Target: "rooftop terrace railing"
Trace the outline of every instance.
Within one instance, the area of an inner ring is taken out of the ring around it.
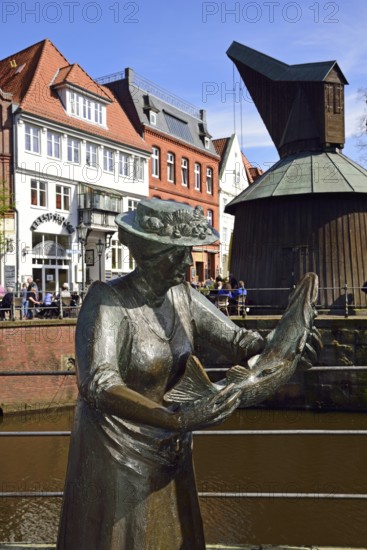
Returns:
[[[130,84],[141,90],[145,91],[184,112],[200,120],[201,120],[201,112],[196,106],[176,95],[136,72],[131,70],[130,75]],[[100,84],[103,85],[121,80],[126,77],[125,70],[96,78],[95,81]]]

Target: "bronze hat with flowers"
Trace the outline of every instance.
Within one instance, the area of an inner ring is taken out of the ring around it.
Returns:
[[[154,241],[162,244],[166,244],[184,246],[194,246],[213,243],[219,239],[219,234],[208,222],[204,214],[202,207],[198,206],[194,207],[186,204],[173,201],[168,201],[155,198],[145,199],[139,202],[136,210],[120,214],[116,216],[115,220],[118,226],[129,233],[145,239]]]

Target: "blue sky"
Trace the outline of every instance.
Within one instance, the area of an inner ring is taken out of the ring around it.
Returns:
[[[354,136],[365,111],[365,103],[360,99],[359,89],[367,87],[366,50],[367,1],[361,0],[315,1],[311,0],[285,1],[245,1],[151,0],[90,2],[69,0],[40,2],[28,1],[1,1],[0,6],[0,59],[48,37],[71,63],[77,62],[94,78],[132,67],[135,71],[197,106],[206,109],[209,129],[214,138],[225,137],[236,131],[249,160],[263,168],[278,160],[278,155],[250,98],[244,94],[241,108],[237,92],[235,104],[231,92],[234,77],[236,82],[240,80],[225,52],[234,40],[259,50],[289,64],[330,60],[337,60],[349,83],[346,87],[346,146],[343,152],[358,162],[363,162]]]

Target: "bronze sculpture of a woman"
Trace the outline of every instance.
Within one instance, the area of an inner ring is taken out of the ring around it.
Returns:
[[[258,333],[238,328],[204,297],[184,282],[187,267],[192,264],[191,246],[216,242],[218,234],[207,222],[200,208],[194,209],[184,204],[156,199],[146,199],[140,202],[136,211],[119,215],[116,219],[121,242],[128,247],[138,266],[133,272],[107,284],[100,282],[93,283],[82,306],[78,320],[76,334],[77,377],[79,394],[71,440],[63,506],[57,550],[204,550],[205,543],[192,462],[192,430],[221,422],[233,412],[243,397],[243,391],[235,380],[242,372],[237,370],[233,379],[200,394],[200,386],[186,399],[175,398],[175,389],[188,380],[194,386],[192,361],[195,339],[198,335],[235,363],[242,362],[263,350],[264,342]],[[190,370],[185,365],[191,361]]]

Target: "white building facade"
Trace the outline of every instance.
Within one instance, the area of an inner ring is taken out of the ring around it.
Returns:
[[[225,206],[248,186],[249,182],[244,163],[238,139],[236,134],[232,134],[230,138],[224,138],[213,140],[215,146],[217,151],[221,157],[219,173],[219,200],[220,232],[220,275],[226,278],[229,274],[229,268],[231,239],[234,226],[234,216],[225,213]]]
[[[13,182],[15,205],[15,246],[12,254],[6,254],[7,272],[14,273],[13,283],[17,288],[31,275],[41,291],[56,292],[66,281],[72,291],[80,292],[84,286],[98,279],[107,280],[131,271],[135,265],[127,250],[119,242],[114,220],[117,213],[134,209],[139,201],[149,195],[148,172],[149,149],[130,124],[126,115],[111,93],[95,83],[78,65],[57,68],[45,94],[49,101],[39,108],[25,97],[18,107],[13,105]],[[64,59],[49,41],[44,41],[44,52],[48,53],[51,65],[65,63]],[[81,244],[77,228],[82,221],[87,228],[87,240]],[[43,64],[40,60],[39,68],[42,75]]]

